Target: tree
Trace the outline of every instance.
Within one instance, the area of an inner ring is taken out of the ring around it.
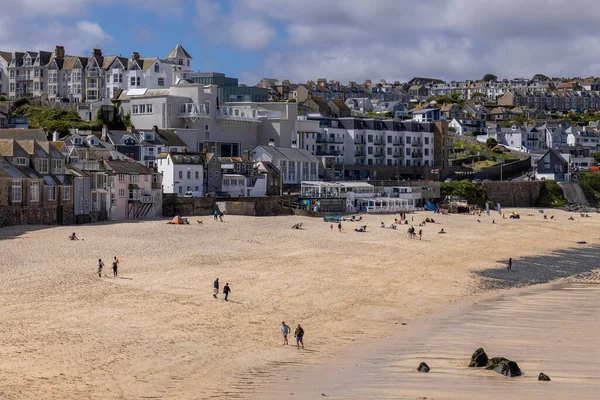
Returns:
[[[497,145],[492,147],[491,151],[497,154],[502,154],[503,152],[503,148],[501,146]],[[494,138],[489,138],[492,139]]]
[[[482,93],[478,92],[471,94],[471,98],[480,97],[486,97],[486,95]]]
[[[486,147],[490,149],[491,149],[497,146],[498,144],[497,140],[492,137],[491,137],[486,140]]]
[[[533,76],[533,80],[542,81],[546,81],[550,80],[546,75],[542,74],[537,74]]]
[[[457,131],[458,130],[454,127],[449,127],[448,130],[453,133],[456,133]]]
[[[600,152],[595,152],[594,154],[593,152],[594,161],[596,164],[600,164]]]
[[[482,79],[484,82],[497,81],[497,76],[492,74],[488,74],[484,75],[483,79]]]

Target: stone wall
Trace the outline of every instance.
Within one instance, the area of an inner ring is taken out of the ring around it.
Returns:
[[[508,182],[489,182],[483,183],[483,187],[488,198],[490,200],[495,204],[499,202],[502,207],[534,207],[540,196],[540,193],[544,182],[538,181],[531,181],[517,182],[512,181]]]
[[[230,215],[268,216],[289,215],[293,214],[292,210],[284,205],[285,204],[298,202],[298,196],[269,196],[267,197],[242,197],[226,201],[224,212]]]
[[[450,176],[456,179],[484,179],[499,180],[502,178],[506,179],[520,174],[530,169],[531,167],[531,156],[525,159],[505,164],[482,169],[480,172],[468,173],[457,173],[461,168],[454,167],[457,172]]]
[[[55,225],[57,222],[57,207],[28,206],[12,205],[10,206],[0,206],[0,227],[29,224],[30,225]]]
[[[193,216],[212,215],[217,206],[214,203],[214,198],[210,197],[180,197],[175,194],[163,194],[163,198],[162,209],[164,217],[172,217],[177,215],[186,216]]]

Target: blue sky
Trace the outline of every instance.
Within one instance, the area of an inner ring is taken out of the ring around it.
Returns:
[[[157,56],[164,57],[179,42],[194,56],[194,70],[224,72],[253,85],[264,76],[300,82],[322,78],[343,82],[386,79],[405,81],[417,75],[447,79],[478,79],[488,72],[503,77],[530,77],[537,73],[560,76],[591,76],[600,71],[600,27],[597,0],[504,0],[500,2],[474,0],[186,0],[0,0],[2,4],[0,15],[0,50],[52,50],[55,45],[64,45],[68,54],[89,55],[93,47],[100,47],[104,54],[130,56],[134,50],[146,57]]]

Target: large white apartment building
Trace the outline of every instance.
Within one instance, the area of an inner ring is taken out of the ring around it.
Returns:
[[[143,58],[135,51],[130,58],[113,56],[103,56],[101,49],[94,49],[91,56],[72,56],[65,54],[64,46],[57,46],[53,52],[42,51],[36,52],[18,52],[8,53],[0,51],[0,93],[5,93],[11,98],[46,96],[51,101],[67,99],[71,102],[93,102],[111,98],[124,90],[132,88],[140,89],[145,88],[151,89],[168,88],[173,82],[174,71],[191,71],[192,58],[182,46],[178,44],[165,59],[157,57]]]
[[[329,118],[309,117],[298,121],[297,128],[299,147],[309,151],[316,156],[328,157],[335,160],[335,164],[377,166],[434,166],[434,130],[433,123],[427,123],[408,121],[350,118],[343,118],[335,119]]]
[[[184,141],[189,151],[216,153],[218,157],[240,157],[245,150],[251,150],[260,145],[268,145],[272,140],[275,145],[283,147],[291,147],[297,119],[297,103],[250,102],[218,103],[217,85],[206,85],[184,82],[161,89],[127,89],[118,96],[121,106],[121,114],[131,114],[131,123],[138,130],[148,130],[153,128],[174,130],[177,136]]]

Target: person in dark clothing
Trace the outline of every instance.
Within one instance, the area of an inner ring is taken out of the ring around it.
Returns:
[[[214,292],[213,297],[216,298],[217,298],[217,294],[219,293],[219,280],[217,277],[216,280],[214,282]]]
[[[104,266],[104,265],[101,259],[99,259],[98,264],[98,274],[100,278],[102,275],[102,270]]]
[[[422,240],[422,230],[419,230],[419,240]]]
[[[119,261],[117,257],[115,255],[113,262],[113,272],[114,278],[117,278],[118,274],[118,267]]]
[[[508,271],[512,270],[512,258],[509,258],[508,264],[507,266],[507,270],[510,270]]]
[[[228,301],[228,296],[231,291],[231,290],[229,286],[227,282],[226,285],[224,287],[223,291],[225,298],[224,296],[225,301]]]
[[[342,229],[342,225],[340,221],[338,224],[338,229],[341,234]]]
[[[303,341],[304,331],[302,327],[301,327],[299,323],[295,331],[295,336],[297,344],[297,348],[299,349],[301,344],[303,349],[304,349]]]

